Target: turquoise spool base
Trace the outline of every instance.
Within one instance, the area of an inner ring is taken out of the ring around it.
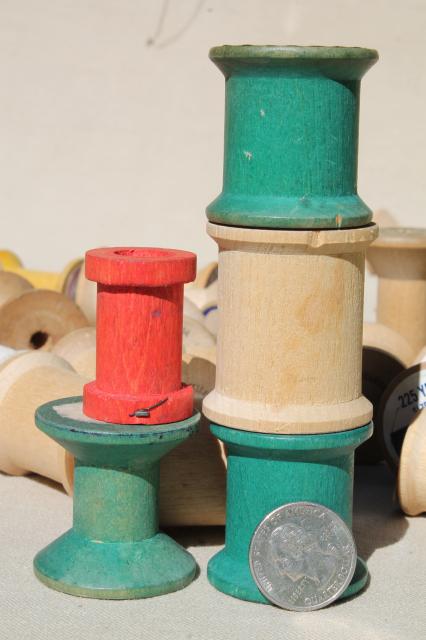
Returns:
[[[199,420],[199,414],[177,423],[148,426],[110,424],[89,419],[82,414],[82,398],[76,397],[53,401],[39,407],[36,413],[36,425],[75,456],[73,527],[37,554],[34,560],[34,573],[47,586],[72,595],[106,599],[130,599],[156,596],[178,590],[190,583],[195,575],[197,567],[192,555],[168,536],[158,531],[158,492],[160,459],[195,431]]]
[[[208,562],[208,579],[215,588],[231,596],[244,600],[267,604],[267,600],[258,589],[251,575],[249,564],[249,546],[254,531],[262,519],[271,511],[284,504],[297,501],[307,501],[319,503],[331,509],[341,516],[348,526],[352,528],[352,506],[354,450],[372,435],[372,423],[359,428],[336,433],[313,435],[275,435],[249,432],[216,425],[211,426],[212,433],[226,445],[228,454],[227,485],[227,511],[225,547]],[[346,598],[359,592],[367,583],[368,571],[365,562],[358,557],[355,574],[348,588],[340,598]]]
[[[191,582],[195,574],[196,566],[193,557],[170,537],[161,532],[146,540],[127,543],[100,543],[77,534],[71,529],[40,552],[34,560],[35,574],[43,583],[52,588],[72,595],[103,599],[131,599],[151,597],[179,590]]]

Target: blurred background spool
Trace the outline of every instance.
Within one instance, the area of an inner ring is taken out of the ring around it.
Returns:
[[[73,331],[61,338],[51,351],[68,362],[78,374],[92,381],[96,376],[96,327],[88,326]]]
[[[17,274],[0,270],[0,343],[15,349],[39,349],[50,350],[55,343],[63,336],[73,330],[88,325],[87,319],[75,303],[63,294],[53,291],[34,289],[29,282]]]
[[[384,456],[378,432],[377,415],[380,402],[384,392],[392,380],[412,363],[414,353],[413,349],[403,336],[387,326],[380,323],[364,323],[363,332],[362,392],[373,405],[373,419],[374,427],[373,436],[358,448],[355,455],[358,463],[372,464],[383,460]]]
[[[388,227],[380,229],[379,236],[371,245],[367,251],[367,258],[378,278],[377,322],[383,324],[392,329],[404,337],[413,350],[413,357],[426,343],[426,229],[418,228]]]
[[[161,469],[160,496],[160,521],[163,525],[182,526],[207,525],[221,525],[225,524],[226,464],[223,449],[211,433],[207,419],[202,416],[198,432],[163,459]],[[201,411],[202,399],[214,388],[215,374],[215,364],[210,359],[184,353],[182,365],[182,381],[194,387],[195,408]]]
[[[76,283],[84,261],[80,258],[70,261],[61,272],[57,273],[33,270],[25,268],[17,255],[5,249],[0,252],[0,265],[6,271],[14,273],[23,277],[31,283],[35,288],[52,290],[63,293],[69,297],[74,298]]]
[[[403,443],[400,459],[400,463],[398,477],[398,495],[401,508],[407,515],[416,516],[422,513],[426,512],[426,411],[421,410],[407,430]]]
[[[49,438],[35,427],[34,414],[37,407],[42,403],[63,397],[80,395],[86,379],[78,375],[66,361],[53,354],[39,351],[14,355],[0,365],[0,470],[11,475],[24,475],[28,473],[35,473],[61,483],[67,492],[71,491],[73,468],[73,458],[58,444]]]

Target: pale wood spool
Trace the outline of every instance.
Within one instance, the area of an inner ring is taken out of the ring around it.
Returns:
[[[379,236],[367,251],[367,258],[379,279],[378,290],[377,321],[384,324],[402,335],[412,347],[414,353],[418,352],[426,343],[426,229],[398,228],[381,228]]]
[[[75,302],[83,311],[87,319],[89,324],[95,326],[96,324],[96,312],[97,290],[97,283],[87,280],[85,276],[85,269],[83,265],[80,271],[77,280],[75,291]]]
[[[69,396],[81,395],[83,386],[87,380],[76,373],[66,361],[51,353],[38,351],[21,354],[3,363],[0,369],[0,470],[12,475],[24,475],[28,473],[37,473],[62,484],[67,492],[71,491],[73,472],[73,459],[61,446],[36,428],[34,418],[36,408],[47,401]]]
[[[412,365],[419,364],[423,362],[426,362],[426,346],[420,350],[414,359],[412,363]]]
[[[87,325],[87,321],[81,310],[68,298],[63,294],[54,291],[33,289],[32,285],[19,275],[7,272],[0,272],[0,343],[16,349],[37,349],[50,350],[55,343],[63,336],[73,330]]]
[[[373,417],[374,427],[373,436],[361,445],[356,452],[356,461],[364,463],[374,463],[383,459],[383,452],[381,444],[382,439],[379,433],[380,426],[376,419],[381,399],[386,389],[395,376],[404,370],[411,364],[413,357],[413,349],[403,336],[385,325],[378,323],[364,323],[363,330],[363,352],[362,375],[362,387],[364,395],[373,403]]]
[[[426,411],[422,409],[407,430],[403,443],[400,459],[400,463],[398,477],[398,495],[400,504],[402,509],[407,515],[416,516],[422,513],[426,512]]]
[[[369,422],[372,415],[372,405],[361,393],[362,332],[365,250],[377,234],[376,225],[355,229],[308,231],[271,230],[230,227],[208,223],[207,232],[219,245],[219,277],[218,304],[220,311],[217,352],[216,389],[206,397],[202,408],[209,419],[218,424],[253,431],[288,434],[334,432],[358,427]]]
[[[226,464],[223,450],[219,442],[210,432],[208,420],[202,415],[198,432],[166,456],[161,464],[160,495],[160,524],[172,526],[223,525],[225,521],[226,483]],[[182,365],[182,382],[193,385],[195,396],[195,407],[201,411],[202,399],[214,388],[215,374],[215,364],[209,359],[184,353]]]
[[[52,352],[70,363],[74,370],[79,374],[92,381],[96,376],[96,327],[88,326],[73,331],[61,338],[53,347]]]

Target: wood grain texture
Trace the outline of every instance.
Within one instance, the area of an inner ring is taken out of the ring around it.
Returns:
[[[386,228],[381,230],[378,238],[367,251],[367,258],[379,279],[377,310],[377,320],[399,333],[405,338],[415,352],[420,350],[426,343],[426,229],[396,228]]]
[[[426,411],[422,409],[408,428],[403,443],[401,452],[398,479],[398,495],[400,504],[402,509],[407,515],[416,516],[426,512]]]
[[[193,413],[193,394],[191,386],[182,385],[181,374],[183,310],[183,284],[195,278],[196,266],[196,255],[189,252],[168,249],[117,247],[91,250],[86,255],[86,277],[98,283],[96,332],[97,336],[96,380],[84,387],[84,410],[87,416],[107,422],[126,424],[161,424],[186,419]],[[146,416],[134,415],[140,410],[149,408]]]
[[[65,360],[53,354],[38,351],[19,354],[4,362],[0,369],[0,470],[11,475],[23,475],[29,473],[36,473],[56,481],[63,485],[67,492],[71,492],[73,472],[73,461],[71,456],[56,442],[44,434],[35,427],[35,411],[39,405],[47,401],[77,394],[81,394],[86,378],[79,376]]]
[[[220,314],[217,348],[217,369],[215,390],[205,398],[203,409],[208,418],[218,424],[254,431],[282,433],[316,433],[349,429],[368,423],[372,414],[372,406],[361,394],[361,355],[365,248],[376,236],[375,226],[352,230],[302,231],[244,229],[210,224],[207,231],[219,245],[219,303]]]
[[[377,52],[369,49],[335,47],[257,46],[224,46],[211,49],[210,57],[225,75],[226,82],[224,174],[222,193],[207,208],[208,219],[215,223],[239,226],[273,228],[328,228],[355,227],[369,224],[372,213],[356,193],[360,78],[377,61]]]

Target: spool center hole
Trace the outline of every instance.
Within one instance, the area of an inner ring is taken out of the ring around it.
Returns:
[[[33,349],[39,349],[45,345],[49,337],[48,333],[41,331],[35,331],[37,332],[33,333],[30,339],[30,344]]]

